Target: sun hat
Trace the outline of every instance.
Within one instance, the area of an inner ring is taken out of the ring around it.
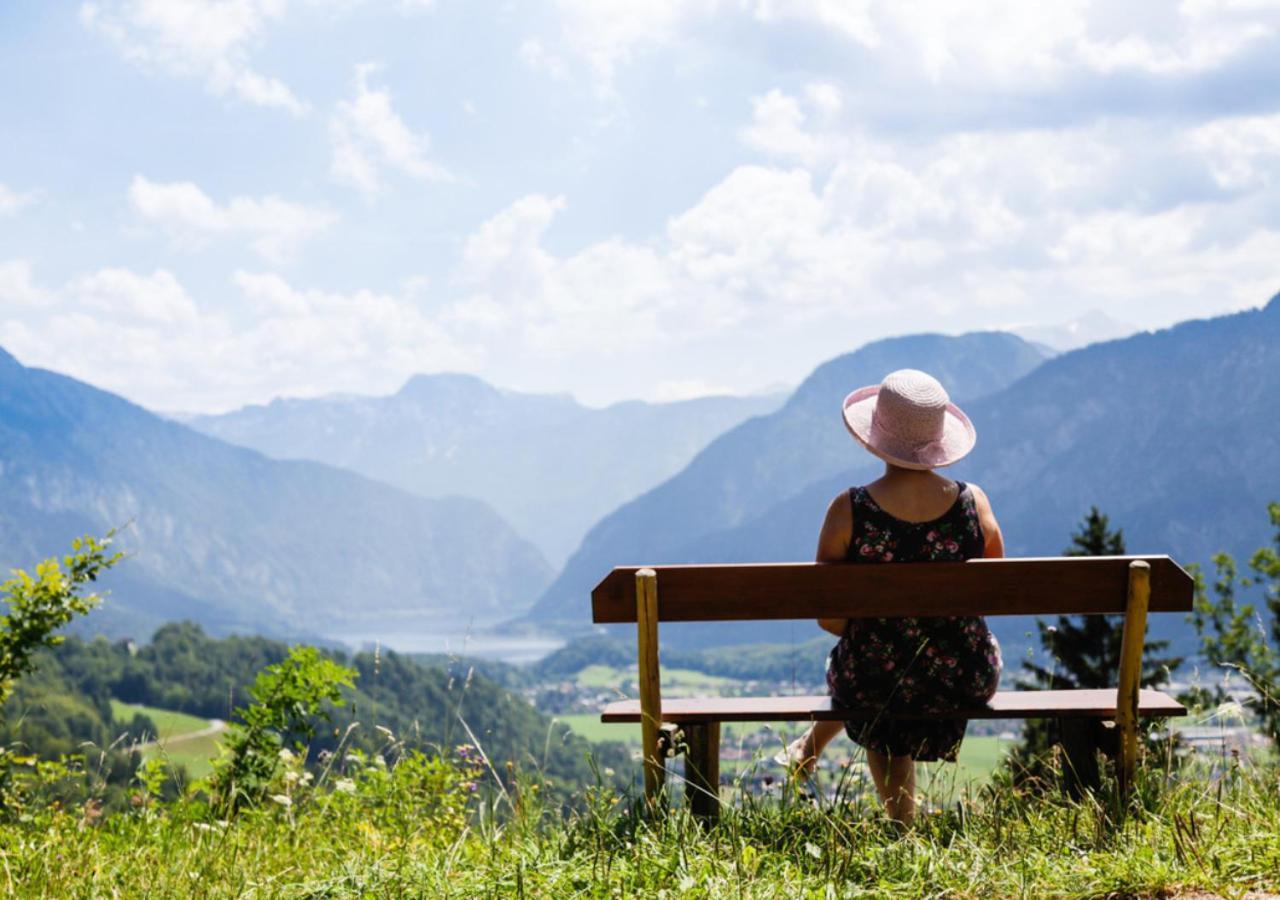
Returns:
[[[943,387],[935,378],[919,370],[901,369],[887,375],[880,384],[860,388],[847,396],[843,405],[843,416],[847,429],[869,452],[890,463],[904,468],[923,470],[950,465],[967,455],[976,443],[976,432],[968,417],[952,402]]]

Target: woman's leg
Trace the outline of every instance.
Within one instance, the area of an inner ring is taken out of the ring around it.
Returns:
[[[838,721],[819,721],[813,723],[807,731],[789,745],[781,756],[785,761],[801,767],[808,775],[815,771],[818,759],[827,745],[844,727],[843,723]]]
[[[915,766],[913,757],[907,756],[891,756],[871,750],[866,750],[867,762],[880,798],[889,817],[905,826],[910,826],[914,819]]]

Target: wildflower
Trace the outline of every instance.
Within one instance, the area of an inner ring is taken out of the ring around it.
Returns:
[[[341,778],[336,781],[333,788],[338,792],[351,794],[355,793],[356,787],[355,783],[352,779],[346,778]]]
[[[292,800],[289,796],[282,794],[278,794],[274,795],[271,795],[270,799],[274,802],[283,807],[288,808],[292,806]]]
[[[280,760],[285,763],[290,763],[295,759],[294,754],[287,748],[280,748],[278,755]]]
[[[295,783],[299,780],[299,773],[295,770],[290,770],[284,774],[284,779],[286,783],[291,785]]]
[[[606,777],[612,777],[616,774],[614,769],[610,767],[606,767],[603,772]]]
[[[469,758],[472,749],[469,745],[464,744],[456,746],[455,751],[456,755],[461,759],[465,760]]]
[[[313,773],[309,771],[304,771],[300,778],[301,784],[305,786],[311,783],[313,779]]]

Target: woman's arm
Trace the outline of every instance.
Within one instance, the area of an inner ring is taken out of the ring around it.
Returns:
[[[852,505],[848,492],[843,492],[830,502],[820,533],[815,561],[822,563],[833,563],[845,561],[852,534]],[[817,623],[823,629],[837,636],[843,637],[848,619],[818,619]]]
[[[983,558],[1004,558],[1004,542],[1000,527],[993,513],[990,502],[986,494],[978,486],[971,484],[969,486],[974,495],[975,504],[984,538],[984,547]]]

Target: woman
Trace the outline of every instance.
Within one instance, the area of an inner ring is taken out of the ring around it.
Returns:
[[[819,538],[817,561],[863,564],[1002,557],[1003,539],[986,495],[975,485],[952,481],[933,471],[959,460],[971,450],[977,438],[972,424],[933,377],[915,370],[898,370],[878,384],[855,391],[844,402],[845,425],[864,447],[887,463],[883,477],[840,494],[831,502]],[[938,718],[922,720],[895,719],[893,712],[942,712],[984,704],[996,692],[1001,666],[999,646],[980,617],[929,618],[819,619],[818,625],[841,638],[828,657],[827,678],[833,705],[882,710],[872,721],[845,723],[849,736],[866,749],[867,763],[888,816],[907,826],[914,818],[915,761],[954,760],[965,730],[965,720]],[[780,757],[811,772],[824,747],[842,727],[840,722],[817,722]]]

